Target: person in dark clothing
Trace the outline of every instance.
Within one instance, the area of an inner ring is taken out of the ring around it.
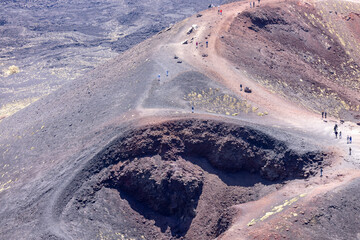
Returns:
[[[352,144],[352,137],[350,135],[349,140],[349,144]]]
[[[324,176],[323,175],[323,168],[321,166],[320,171],[320,177]]]
[[[322,118],[324,118],[324,112],[322,112]]]
[[[351,151],[352,151],[351,147],[349,147],[349,155],[351,155]]]
[[[335,131],[335,136],[337,140],[338,133],[339,132]]]
[[[324,113],[325,119],[327,118],[327,112]]]
[[[240,91],[242,91],[242,84],[240,84]]]
[[[340,130],[339,135],[339,139],[343,138],[342,137],[342,132]]]
[[[192,113],[194,113],[194,106],[192,106]]]
[[[208,48],[208,41],[206,41],[206,48]]]

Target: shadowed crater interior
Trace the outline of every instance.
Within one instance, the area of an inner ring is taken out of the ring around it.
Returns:
[[[192,228],[196,229],[191,237],[217,237],[231,225],[232,213],[231,206],[258,199],[262,192],[267,193],[267,186],[279,184],[285,179],[304,178],[315,173],[316,168],[322,164],[324,153],[289,148],[286,143],[252,127],[235,125],[213,121],[189,119],[169,122],[128,131],[110,144],[91,161],[83,173],[92,174],[88,181],[79,188],[72,200],[73,206],[84,215],[89,215],[87,208],[102,208],[113,209],[107,218],[109,223],[119,224],[121,218],[129,219],[142,219],[143,229],[156,227],[166,236],[178,238],[187,235]],[[124,212],[124,199],[133,214]],[[207,213],[213,206],[215,211]],[[156,234],[151,233],[152,238],[156,238]],[[128,226],[128,222],[120,227]]]

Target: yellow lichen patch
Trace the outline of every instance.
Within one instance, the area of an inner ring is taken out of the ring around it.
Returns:
[[[193,91],[184,96],[184,100],[190,101],[188,102],[197,109],[201,109],[205,111],[210,113],[214,113],[223,114],[229,116],[236,116],[242,113],[248,113],[252,111],[252,106],[245,100],[240,99],[237,97],[222,93],[218,88],[213,89],[212,87],[208,89],[197,92]]]
[[[28,98],[20,101],[16,101],[3,105],[0,109],[0,120],[1,118],[2,117],[8,117],[14,114],[18,111],[26,107],[32,103],[38,100],[40,98],[34,97],[36,98]]]
[[[10,188],[9,184],[13,181],[11,180],[8,181],[8,182],[1,184],[0,182],[0,192],[4,191]]]
[[[19,67],[18,67],[14,65],[10,66],[9,67],[9,68],[5,70],[3,70],[4,76],[7,77],[13,74],[19,73],[20,71]]]
[[[257,219],[253,219],[246,225],[251,226],[253,225],[257,223],[255,222],[263,221],[267,219],[271,216],[284,210],[285,208],[286,207],[291,205],[296,202],[301,198],[306,196],[306,194],[302,194],[289,200],[285,200],[283,204],[278,205],[272,208],[271,211],[265,213],[265,215]]]
[[[130,238],[128,237],[124,234],[120,232],[107,232],[99,231],[97,238],[101,240],[135,240],[135,238]],[[143,236],[141,236],[141,239],[145,239],[145,237]]]
[[[256,219],[252,219],[247,225],[247,226],[251,226],[255,224],[256,224],[257,220],[256,222]]]

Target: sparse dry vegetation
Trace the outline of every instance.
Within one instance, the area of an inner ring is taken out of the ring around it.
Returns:
[[[7,68],[9,69],[3,70],[3,72],[5,77],[7,77],[11,75],[19,73],[20,71],[19,67],[14,65],[12,65]]]
[[[222,93],[218,88],[214,89],[210,88],[199,92],[192,92],[187,95],[183,98],[191,103],[189,104],[197,108],[202,109],[210,113],[216,113],[230,116],[236,116],[242,113],[251,113],[251,112],[255,113],[258,111],[258,107],[254,107],[249,103],[245,100],[237,98],[237,97]],[[262,115],[256,114],[259,116],[264,116]]]

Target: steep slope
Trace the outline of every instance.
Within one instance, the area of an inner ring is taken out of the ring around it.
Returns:
[[[239,13],[224,36],[222,43],[221,54],[242,69],[246,69],[253,79],[274,92],[301,104],[305,107],[320,112],[325,111],[336,117],[351,119],[358,114],[360,107],[360,102],[359,62],[353,59],[358,59],[359,54],[349,49],[350,45],[346,41],[350,41],[349,36],[343,39],[343,35],[356,28],[348,23],[348,19],[339,18],[336,24],[345,28],[335,30],[334,24],[330,21],[326,21],[328,10],[323,9],[324,3],[318,3],[319,7],[308,4],[286,3],[265,6],[258,9],[252,9]],[[341,11],[341,15],[351,14],[350,9],[346,12]],[[334,12],[339,11],[336,7],[332,7]],[[352,111],[352,116],[348,115]]]
[[[346,199],[347,206],[343,208],[351,219],[357,220],[351,209],[358,209],[358,201],[349,193],[357,191],[356,182],[359,177],[359,127],[351,121],[341,123],[329,109],[330,116],[324,121],[314,109],[317,102],[321,105],[337,103],[308,96],[303,99],[312,111],[299,105],[292,89],[281,95],[261,83],[260,73],[269,74],[270,77],[281,72],[290,76],[304,73],[294,67],[294,74],[280,63],[275,62],[273,70],[267,68],[257,75],[246,59],[259,56],[245,45],[238,49],[234,39],[240,34],[259,48],[264,43],[277,45],[288,26],[296,41],[302,26],[309,23],[302,14],[297,22],[292,16],[306,13],[313,14],[323,6],[321,2],[262,0],[261,7],[248,9],[248,3],[242,2],[222,6],[223,15],[217,14],[217,8],[208,9],[161,32],[105,63],[77,80],[66,84],[60,89],[0,122],[0,203],[4,206],[0,212],[0,233],[4,239],[245,239],[279,237],[292,239],[306,224],[303,236],[316,239],[324,233],[339,232],[339,236],[352,237],[357,235],[358,222],[345,235],[342,211],[333,211],[328,203],[340,208],[342,195]],[[289,46],[285,49],[289,58],[309,68],[321,80],[310,78],[308,80],[334,90],[332,87],[338,84],[329,72],[329,78],[322,76],[317,65],[306,63]],[[233,30],[238,28],[240,19],[276,19],[262,28],[250,25],[244,33]],[[319,41],[309,39],[312,44],[303,46],[332,63],[332,53],[320,48]],[[347,83],[337,94],[345,98],[357,93],[358,90]],[[331,226],[332,219],[320,219],[330,212],[341,222],[338,226]],[[337,123],[343,139],[335,139],[332,128]],[[348,55],[342,46],[334,44],[341,58],[347,58]],[[239,84],[251,87],[252,93],[239,92]],[[341,114],[350,117],[354,109],[342,108]],[[315,27],[308,28],[314,36],[321,38]],[[346,144],[346,135],[353,136],[354,144]],[[294,221],[294,231],[286,229]],[[301,90],[307,86],[294,84]],[[352,155],[348,155],[348,148],[352,147]],[[324,177],[318,176],[322,167]]]
[[[173,1],[166,0],[156,1],[80,0],[47,0],[29,1],[5,0],[0,2],[0,76],[1,80],[0,91],[0,120],[11,115],[42,97],[54,91],[66,83],[82,76],[96,67],[150,37],[165,28],[195,13],[208,7],[208,1]],[[216,0],[213,4],[223,4],[223,0]]]

